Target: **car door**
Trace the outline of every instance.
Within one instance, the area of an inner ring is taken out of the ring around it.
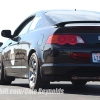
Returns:
[[[6,72],[8,75],[21,77],[22,71],[22,63],[21,62],[23,58],[22,49],[22,42],[24,35],[28,30],[31,24],[32,20],[32,18],[30,18],[26,19],[23,23],[22,22],[20,26],[19,24],[19,26],[15,31],[13,35],[13,39],[11,40],[10,41],[9,45],[5,48],[4,52],[4,56],[6,56],[7,54],[8,59],[6,60],[5,58],[5,68]]]

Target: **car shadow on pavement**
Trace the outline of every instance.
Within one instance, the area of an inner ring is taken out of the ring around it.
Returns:
[[[80,95],[78,94],[83,95],[91,95],[100,96],[100,85],[95,85],[97,84],[93,85],[95,84],[88,84],[84,86],[75,86],[71,84],[66,84],[68,83],[64,84],[49,84],[51,85],[47,88],[50,89],[56,89],[54,90],[59,89],[60,89],[60,88],[64,90],[64,94],[77,94]],[[29,85],[27,84],[23,84],[17,83],[19,84],[13,83],[15,84],[11,84],[11,86],[21,87],[25,88],[29,88]]]
[[[17,83],[18,84],[15,83],[10,85],[13,86],[26,88],[29,88],[29,84]]]
[[[50,89],[57,89],[55,88],[59,89],[62,88],[60,89],[64,89],[64,93],[67,94],[77,94],[80,95],[78,94],[83,95],[91,95],[100,96],[100,85],[86,84],[88,85],[80,86],[75,86],[71,84],[51,84],[50,87]]]

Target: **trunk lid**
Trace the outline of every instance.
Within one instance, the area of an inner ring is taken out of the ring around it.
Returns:
[[[100,26],[70,26],[66,27],[62,27],[62,34],[70,34],[74,35],[72,34],[79,36],[84,40],[85,44],[77,44],[77,46],[84,46],[82,47],[86,46],[91,47],[96,47],[100,46]]]

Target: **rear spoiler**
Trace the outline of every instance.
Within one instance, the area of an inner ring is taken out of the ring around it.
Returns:
[[[54,26],[61,27],[63,27],[67,24],[80,23],[100,23],[100,21],[66,21],[68,22],[63,22],[55,24]]]

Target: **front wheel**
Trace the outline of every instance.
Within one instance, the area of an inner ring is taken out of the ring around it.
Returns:
[[[71,81],[73,85],[85,85],[87,82],[88,81],[78,80],[73,80]]]
[[[49,85],[50,81],[45,81],[41,79],[40,71],[40,67],[38,61],[38,59],[36,53],[34,53],[30,56],[29,63],[29,78],[28,76],[29,82],[29,87],[34,90],[34,89],[39,90],[39,88],[47,88]]]

